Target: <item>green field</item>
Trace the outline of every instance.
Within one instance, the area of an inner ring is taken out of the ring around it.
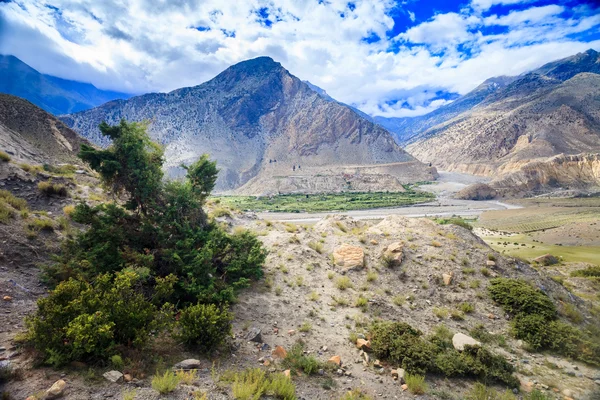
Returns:
[[[308,212],[341,211],[406,206],[435,200],[434,194],[418,191],[410,188],[404,192],[375,192],[367,193],[361,192],[318,194],[290,194],[270,196],[222,196],[212,197],[213,201],[217,201],[224,205],[241,210],[250,211],[293,212]]]
[[[596,246],[560,246],[546,243],[534,242],[532,238],[525,234],[516,234],[509,237],[503,236],[483,236],[484,241],[496,250],[507,255],[520,257],[529,260],[548,253],[561,258],[566,262],[582,262],[600,265],[600,247]]]

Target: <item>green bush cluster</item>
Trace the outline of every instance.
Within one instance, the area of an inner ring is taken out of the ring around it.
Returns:
[[[251,368],[244,371],[226,373],[222,379],[232,383],[232,390],[233,398],[239,400],[251,400],[262,399],[264,397],[283,400],[296,400],[295,386],[290,378],[281,373],[274,373],[268,374],[264,371],[258,368]]]
[[[445,225],[450,224],[459,226],[471,231],[473,230],[473,228],[471,224],[470,224],[464,219],[460,217],[452,217],[450,218],[439,218],[435,219],[436,222],[441,225]]]
[[[513,316],[512,323],[512,331],[515,337],[524,341],[534,350],[541,350],[545,349],[595,365],[600,365],[600,344],[596,335],[587,333],[559,320],[557,310],[551,299],[543,292],[535,288],[523,280],[504,278],[495,278],[490,281],[488,288],[491,298],[500,305],[505,311]]]
[[[596,277],[600,277],[600,266],[593,266],[587,268],[574,271],[569,274],[573,277],[584,277],[589,278]]]
[[[206,217],[203,206],[215,183],[218,169],[205,155],[187,168],[186,180],[163,182],[161,147],[149,139],[144,125],[122,121],[118,126],[100,125],[100,131],[113,142],[108,149],[100,150],[83,144],[79,156],[99,173],[106,186],[114,193],[126,200],[124,204],[108,203],[91,206],[81,202],[70,215],[71,220],[87,227],[64,243],[61,253],[53,264],[45,267],[44,278],[55,290],[45,299],[40,300],[38,312],[29,319],[29,339],[49,363],[58,364],[72,360],[107,359],[118,346],[142,346],[148,340],[151,326],[156,334],[161,329],[172,331],[178,340],[208,350],[220,344],[229,332],[231,318],[226,305],[234,299],[238,289],[248,286],[251,280],[261,278],[266,252],[259,240],[248,231],[229,233]],[[180,322],[174,323],[175,307],[171,305],[176,303],[181,310]],[[112,293],[123,293],[123,300]]]
[[[502,382],[512,387],[518,387],[518,379],[513,376],[514,367],[502,357],[494,354],[485,348],[465,346],[464,351],[460,352],[454,349],[451,340],[452,334],[446,329],[440,329],[433,335],[426,337],[418,330],[403,322],[380,321],[375,323],[371,326],[371,343],[374,353],[379,357],[399,365],[410,373],[422,375],[428,372],[440,373],[448,377],[473,377],[492,382]]]
[[[68,191],[65,185],[61,184],[52,183],[51,181],[43,181],[38,183],[37,188],[43,193],[48,196],[52,196],[67,197],[68,195]]]
[[[302,343],[296,343],[287,354],[283,362],[283,366],[295,372],[297,371],[301,371],[308,375],[316,374],[319,370],[326,366],[313,356],[307,355],[304,354],[304,347]]]

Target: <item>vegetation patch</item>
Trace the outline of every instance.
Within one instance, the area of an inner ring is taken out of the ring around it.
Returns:
[[[473,227],[469,221],[463,218],[456,216],[454,216],[450,218],[438,218],[434,219],[438,224],[445,225],[450,224],[459,226],[469,230],[473,230]]]
[[[432,194],[410,188],[404,192],[369,192],[361,193],[357,192],[322,194],[290,194],[258,197],[254,196],[226,196],[216,197],[221,203],[240,210],[282,212],[316,212],[336,210],[340,211],[389,207],[399,207],[431,201],[436,197]]]
[[[53,196],[68,197],[68,191],[65,185],[61,184],[52,183],[51,181],[42,181],[37,184],[38,190],[44,194],[48,196]]]
[[[295,387],[291,379],[286,376],[282,373],[276,373],[268,374],[263,370],[256,368],[252,368],[244,371],[225,374],[223,379],[227,382],[231,383],[232,394],[234,399],[243,400],[258,400],[264,395],[272,398],[284,400],[296,400]]]

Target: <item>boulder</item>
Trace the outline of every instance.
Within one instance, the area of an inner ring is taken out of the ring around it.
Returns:
[[[544,266],[547,266],[557,264],[559,261],[556,257],[550,254],[546,254],[533,259],[533,261]]]
[[[114,370],[107,372],[103,374],[103,377],[109,381],[116,383],[123,381],[123,375],[121,372]]]
[[[455,349],[459,351],[463,351],[465,345],[477,346],[481,346],[481,343],[471,337],[461,333],[457,333],[453,336],[452,341],[453,345]]]
[[[362,248],[357,246],[353,246],[348,244],[343,244],[334,250],[333,255],[334,263],[339,266],[346,270],[350,270],[364,267],[364,252]]]
[[[478,183],[469,186],[459,191],[455,194],[455,198],[459,199],[468,200],[489,200],[495,198],[498,194],[496,190],[490,186],[484,183]]]
[[[403,253],[404,243],[400,242],[394,242],[386,247],[383,253],[383,257],[385,257],[390,260],[390,267],[396,267],[401,265],[403,258]]]
[[[251,342],[262,343],[261,329],[256,327],[252,327],[248,332],[246,336],[246,340]]]
[[[404,384],[405,382],[405,370],[401,368],[397,369],[392,369],[391,372],[392,377],[394,380],[398,380],[400,384]]]
[[[186,359],[174,365],[173,369],[178,370],[189,370],[200,369],[201,365],[201,364],[200,360],[194,359]]]
[[[443,281],[444,283],[444,285],[448,286],[452,283],[453,279],[453,274],[452,272],[449,274],[446,273],[442,274]]]
[[[61,379],[57,381],[48,389],[47,389],[44,395],[44,399],[55,399],[61,397],[64,393],[66,386],[66,382]]]
[[[356,343],[356,347],[364,351],[369,351],[371,350],[371,346],[370,341],[363,339],[358,338]]]

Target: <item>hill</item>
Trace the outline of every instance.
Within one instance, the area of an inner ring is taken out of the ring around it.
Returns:
[[[131,97],[128,94],[101,90],[90,84],[60,78],[40,73],[16,57],[9,55],[0,55],[0,74],[3,78],[0,82],[0,92],[24,98],[50,113],[57,115],[81,111],[97,106],[111,100]]]
[[[149,121],[149,131],[153,139],[165,145],[166,165],[172,177],[181,173],[180,164],[192,162],[205,152],[217,160],[220,170],[217,191],[236,189],[248,183],[244,193],[257,194],[291,190],[301,192],[309,192],[315,189],[306,182],[317,176],[334,176],[325,187],[329,192],[349,189],[343,174],[354,177],[362,188],[365,181],[373,181],[374,176],[388,175],[400,183],[434,179],[434,172],[401,149],[386,130],[363,117],[349,107],[325,97],[310,86],[291,74],[277,62],[267,57],[259,57],[232,66],[211,80],[199,86],[178,89],[169,93],[152,93],[125,100],[113,101],[96,108],[62,117],[65,123],[83,136],[100,145],[107,145],[100,136],[97,126],[103,120],[113,124],[124,118],[131,121]],[[370,190],[385,190],[384,184],[376,182],[369,186]]]
[[[26,100],[10,95],[0,94],[0,148],[14,158],[23,162],[37,164],[48,163],[52,164],[78,162],[77,153],[81,144],[88,142],[66,126],[57,118]]]

